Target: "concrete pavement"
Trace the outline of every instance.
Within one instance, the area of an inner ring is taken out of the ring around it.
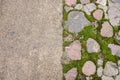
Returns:
[[[62,15],[62,0],[13,0],[0,0],[0,80],[62,80],[62,67],[60,61],[62,53],[62,29],[61,25]]]

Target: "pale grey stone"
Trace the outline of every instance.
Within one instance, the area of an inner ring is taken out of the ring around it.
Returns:
[[[72,8],[74,7],[66,6],[63,8],[67,11],[65,12],[69,12],[69,11],[74,9]]]
[[[97,69],[97,73],[98,77],[101,77],[103,74],[103,67],[98,67]]]
[[[109,44],[108,47],[110,48],[113,55],[116,55],[120,57],[120,46],[118,45],[113,44]]]
[[[105,76],[114,76],[118,74],[118,69],[116,63],[115,63],[108,61],[106,64],[104,69],[103,72]]]
[[[98,0],[95,2],[102,5],[106,5],[107,1],[108,0]]]
[[[75,7],[75,9],[81,10],[83,7],[83,5],[81,4],[77,4]]]
[[[83,12],[75,11],[73,11],[69,13],[68,18],[68,28],[70,32],[74,32],[77,33],[81,31],[84,27],[90,24],[90,22],[85,18],[87,17],[85,17]]]
[[[116,3],[120,3],[120,0],[112,0],[112,2]]]
[[[114,78],[113,77],[103,76],[102,75],[102,80],[114,80]]]
[[[109,2],[109,7],[108,12],[108,16],[110,20],[110,23],[114,26],[120,26],[120,3],[114,3],[110,1]]]
[[[86,4],[90,3],[90,0],[80,0],[81,4]]]
[[[84,11],[89,15],[90,15],[92,11],[93,11],[97,8],[95,4],[94,3],[90,3],[85,5],[84,4],[83,11]]]
[[[120,75],[117,75],[115,78],[115,80],[120,80]]]
[[[97,66],[102,66],[103,64],[103,59],[98,59],[97,64],[99,65]]]
[[[95,52],[99,52],[100,50],[100,45],[96,42],[98,41],[93,40],[95,39],[89,38],[87,41],[86,47],[87,45],[87,51],[90,53]]]

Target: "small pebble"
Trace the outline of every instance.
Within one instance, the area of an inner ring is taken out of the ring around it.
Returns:
[[[99,9],[98,9],[94,11],[93,14],[94,18],[97,20],[101,20],[103,16],[103,11]]]
[[[91,61],[87,61],[87,63],[86,61],[82,68],[82,72],[87,76],[89,76],[95,74],[96,70],[96,68],[95,64]]]

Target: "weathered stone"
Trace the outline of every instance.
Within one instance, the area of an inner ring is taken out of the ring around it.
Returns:
[[[116,55],[120,57],[120,46],[118,45],[113,44],[109,44],[108,47],[110,48],[113,55]]]
[[[96,70],[96,68],[95,64],[91,61],[87,61],[87,63],[86,61],[82,68],[82,72],[87,76],[89,76],[95,74]]]
[[[83,11],[85,11],[88,15],[92,14],[90,13],[96,9],[96,5],[94,3],[90,3],[85,5],[84,4]]]
[[[66,6],[63,8],[67,11],[65,12],[69,12],[69,11],[74,9],[72,8],[74,7]]]
[[[103,76],[102,75],[102,80],[114,80],[113,77]]]
[[[120,75],[117,75],[115,78],[115,80],[120,80]]]
[[[108,0],[98,0],[95,2],[102,5],[106,5],[107,1]]]
[[[102,26],[101,31],[101,35],[104,37],[112,37],[113,35],[113,29],[111,25],[107,22],[107,21],[103,23]]]
[[[98,9],[99,8],[103,9],[104,13],[106,19],[108,19],[108,15],[107,10],[108,12],[108,6],[100,5],[98,5]]]
[[[81,43],[77,40],[78,41],[74,41],[70,46],[66,47],[65,48],[66,53],[68,57],[72,60],[80,60],[81,58]]]
[[[81,4],[77,4],[75,7],[75,9],[81,10],[83,7],[83,5]]]
[[[87,51],[90,53],[95,52],[99,52],[100,50],[100,45],[96,42],[98,41],[93,40],[95,39],[89,38],[87,41]]]
[[[103,64],[103,59],[98,59],[98,63],[97,61],[98,66],[102,66]]]
[[[99,9],[95,10],[93,13],[93,17],[97,20],[101,20],[103,16],[103,10]]]
[[[104,69],[103,72],[105,76],[114,76],[118,74],[118,72],[117,65],[115,63],[111,62],[108,61],[106,64]]]
[[[90,0],[80,0],[81,4],[86,4],[90,3]]]
[[[98,77],[101,77],[103,74],[103,68],[102,67],[98,67],[97,72]]]
[[[67,4],[69,6],[75,5],[77,1],[78,0],[65,0],[65,4]]]
[[[75,11],[73,11],[69,13],[68,18],[68,28],[70,32],[74,32],[77,33],[81,31],[84,27],[90,24],[90,22],[85,18],[87,17],[85,17],[83,12]]]
[[[112,0],[112,2],[116,3],[120,3],[120,0]]]
[[[70,70],[65,74],[64,75],[66,79],[67,80],[75,80],[77,75],[77,68],[73,68]]]
[[[114,26],[120,26],[120,3],[114,3],[110,1],[112,0],[109,0],[109,7],[108,12],[108,16],[110,20],[110,23]]]

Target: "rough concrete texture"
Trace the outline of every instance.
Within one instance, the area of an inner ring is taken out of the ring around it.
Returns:
[[[0,80],[62,80],[62,69],[60,61],[62,53],[62,38],[61,34],[62,30],[61,25],[61,20],[62,16],[60,11],[62,11],[62,0],[13,0],[0,0]]]

